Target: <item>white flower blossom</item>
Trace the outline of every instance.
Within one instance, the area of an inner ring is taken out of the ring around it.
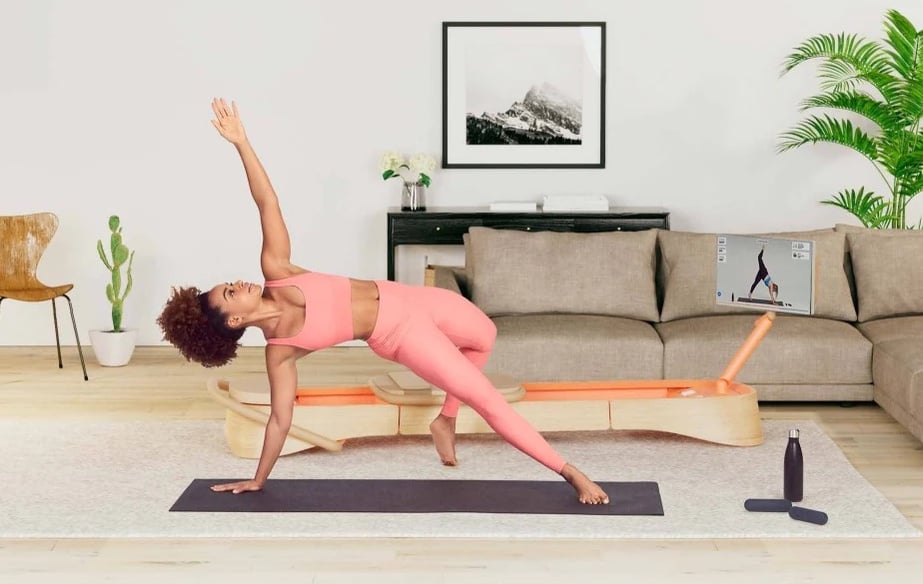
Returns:
[[[409,167],[412,172],[416,173],[429,174],[435,169],[435,161],[433,157],[424,153],[419,153],[411,157],[409,161]]]
[[[400,166],[404,164],[404,158],[397,152],[390,151],[385,153],[384,153],[379,162],[379,169],[383,172],[390,170],[397,172]]]

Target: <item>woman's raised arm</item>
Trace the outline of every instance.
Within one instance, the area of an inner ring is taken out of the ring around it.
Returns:
[[[232,102],[230,108],[222,98],[212,100],[212,108],[216,118],[212,123],[221,135],[235,146],[243,163],[252,197],[259,211],[263,236],[261,255],[261,264],[264,277],[268,280],[285,278],[301,270],[291,264],[291,250],[290,237],[282,215],[278,199],[266,172],[249,142],[240,119],[236,103]]]

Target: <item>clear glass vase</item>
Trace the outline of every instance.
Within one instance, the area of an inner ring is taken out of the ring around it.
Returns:
[[[426,193],[426,188],[424,184],[420,182],[410,183],[412,182],[404,182],[402,187],[401,206],[402,211],[425,211],[426,207],[425,195]]]

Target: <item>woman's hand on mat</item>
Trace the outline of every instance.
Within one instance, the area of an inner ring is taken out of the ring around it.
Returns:
[[[211,104],[214,113],[217,119],[211,121],[221,136],[233,144],[238,145],[246,141],[246,135],[242,124],[240,120],[236,103],[232,101],[230,108],[223,98],[214,98]]]
[[[231,491],[235,494],[251,491],[258,491],[262,489],[263,484],[255,480],[248,480],[239,482],[216,485],[211,486],[211,490],[216,492]]]

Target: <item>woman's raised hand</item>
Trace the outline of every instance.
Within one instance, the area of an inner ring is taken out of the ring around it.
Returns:
[[[223,98],[216,98],[210,103],[217,119],[211,121],[221,136],[233,144],[237,145],[246,141],[246,135],[242,124],[240,120],[236,103],[232,101],[230,108]]]

